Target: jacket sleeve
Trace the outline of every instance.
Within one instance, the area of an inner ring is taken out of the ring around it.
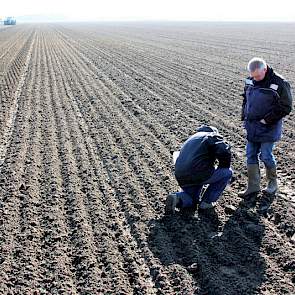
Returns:
[[[218,161],[219,162],[218,167],[223,168],[229,168],[231,163],[231,149],[229,144],[225,143],[222,136],[216,135],[212,137],[210,143],[210,147],[211,153],[215,156]]]
[[[243,94],[242,92],[241,95],[243,98],[242,104],[241,115],[241,121],[244,121],[245,119],[245,108],[247,100],[246,95],[247,86],[245,82]],[[246,80],[251,78],[249,77]]]
[[[292,109],[292,97],[290,84],[285,80],[282,83],[281,87],[280,96],[278,100],[276,105],[271,112],[267,114],[264,118],[267,124],[271,124],[275,123],[282,118],[290,113]]]

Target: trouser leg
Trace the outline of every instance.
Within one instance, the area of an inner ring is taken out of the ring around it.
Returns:
[[[272,168],[276,166],[276,160],[273,154],[273,150],[275,143],[273,142],[264,142],[266,143],[261,143],[261,149],[260,158],[263,163],[264,163],[267,168]]]
[[[209,185],[205,192],[203,196],[202,201],[209,203],[217,201],[226,187],[228,183],[229,183],[233,173],[232,169],[228,168],[217,168],[211,177],[211,178],[206,181],[207,185],[208,183]]]
[[[246,151],[247,165],[255,164],[259,164],[259,155],[261,148],[261,143],[257,143],[248,141],[246,145]]]

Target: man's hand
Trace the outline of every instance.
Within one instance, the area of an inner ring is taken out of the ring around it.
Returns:
[[[262,119],[259,121],[263,124],[267,124],[265,120],[263,119]]]

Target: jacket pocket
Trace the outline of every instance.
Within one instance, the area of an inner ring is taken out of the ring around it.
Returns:
[[[272,138],[274,131],[274,125],[264,124],[259,121],[255,121],[255,137],[258,139],[268,138]]]

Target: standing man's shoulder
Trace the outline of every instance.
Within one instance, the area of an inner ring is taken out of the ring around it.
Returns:
[[[248,87],[250,86],[254,86],[253,78],[249,76],[250,77],[247,77],[244,81],[244,90],[242,94],[241,92],[241,96],[245,98],[245,93]]]
[[[249,76],[244,80],[245,83],[245,87],[249,86],[253,86],[254,84],[253,79],[254,78]]]
[[[274,72],[273,78],[277,81],[280,82],[287,82],[287,81],[284,76],[275,71]]]
[[[275,71],[274,72],[271,82],[270,88],[272,88],[280,93],[286,90],[288,90],[290,89],[290,85],[288,81],[285,78],[285,77]]]

